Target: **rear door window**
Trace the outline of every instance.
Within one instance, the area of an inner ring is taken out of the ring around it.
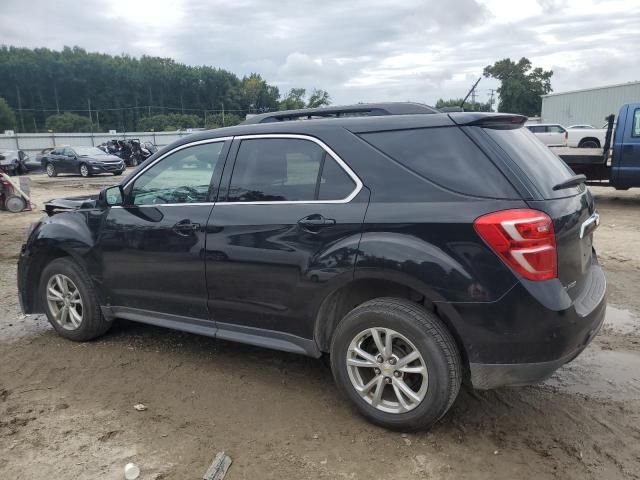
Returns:
[[[232,175],[228,201],[233,202],[261,202],[335,200],[342,200],[349,196],[356,186],[351,178],[324,149],[314,142],[302,139],[274,138],[270,139],[246,139],[241,141]]]
[[[581,186],[554,191],[553,186],[560,183],[574,175],[573,171],[545,145],[541,142],[526,128],[508,129],[482,128],[485,133],[501,148],[531,182],[545,199],[561,198],[577,194],[583,191],[585,187]]]
[[[634,112],[633,121],[632,136],[635,137],[640,137],[640,109],[636,109]]]
[[[504,176],[485,154],[457,127],[440,127],[368,133],[362,134],[362,138],[384,154],[412,171],[419,176],[446,189],[472,196],[495,198],[518,198],[518,194]]]

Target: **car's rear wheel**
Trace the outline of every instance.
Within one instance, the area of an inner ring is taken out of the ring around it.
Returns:
[[[121,171],[119,172],[113,172],[113,175],[116,176],[120,176],[123,172]]]
[[[85,164],[81,164],[80,167],[80,175],[83,177],[88,177],[90,176],[90,172],[89,167]]]
[[[46,172],[49,177],[56,177],[58,173],[55,167],[52,163],[47,163],[46,168]]]
[[[427,429],[442,417],[450,407],[458,394],[462,377],[460,356],[452,336],[439,318],[419,305],[404,299],[382,298],[366,302],[349,312],[339,324],[333,337],[331,348],[331,364],[334,377],[338,385],[361,413],[372,422],[390,429],[410,430]]]
[[[59,258],[48,264],[42,272],[39,289],[41,301],[48,319],[58,334],[71,340],[78,341],[90,340],[103,334],[110,328],[111,324],[102,315],[94,288],[88,275],[84,269],[69,258]]]

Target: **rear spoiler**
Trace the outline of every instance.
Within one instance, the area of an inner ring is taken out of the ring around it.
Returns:
[[[470,112],[460,112],[458,113],[450,113],[449,116],[453,122],[460,126],[478,126],[487,128],[502,129],[514,129],[521,128],[527,120],[526,116],[511,114],[492,113]]]

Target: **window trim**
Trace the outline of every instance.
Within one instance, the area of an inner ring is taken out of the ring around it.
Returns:
[[[354,190],[344,198],[335,200],[294,200],[272,201],[226,202],[228,201],[214,203],[217,205],[280,205],[303,204],[343,204],[348,203],[359,194],[363,187],[363,183],[355,173],[332,149],[323,142],[317,138],[309,135],[301,134],[248,134],[233,137],[234,141],[239,141],[255,139],[299,139],[311,141],[321,147],[325,152],[325,154],[331,156],[355,184]],[[233,163],[234,168],[237,160],[237,151]],[[228,181],[231,182],[233,174]]]

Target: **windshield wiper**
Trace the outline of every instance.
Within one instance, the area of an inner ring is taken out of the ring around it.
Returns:
[[[586,176],[583,174],[579,174],[573,176],[562,182],[557,184],[558,185],[553,186],[552,190],[555,191],[573,187],[583,184],[586,180]]]

